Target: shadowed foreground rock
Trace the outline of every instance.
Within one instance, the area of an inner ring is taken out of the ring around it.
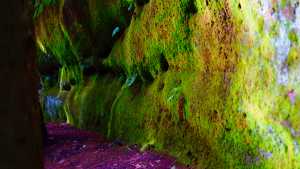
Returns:
[[[32,1],[28,0],[22,1],[16,0],[1,2],[1,5],[0,42],[1,59],[0,64],[0,87],[1,91],[0,106],[0,139],[0,169],[39,169],[43,168],[42,163],[42,144],[40,108],[38,102],[38,96],[37,89],[39,77],[35,70],[36,66],[35,61],[36,56],[34,42],[31,12]]]

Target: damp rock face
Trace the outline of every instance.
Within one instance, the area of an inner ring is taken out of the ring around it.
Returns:
[[[257,168],[294,169],[300,167],[299,146],[300,136],[300,100],[299,96],[300,90],[300,9],[298,0],[221,0],[217,1],[197,0],[151,0],[141,6],[135,1],[125,0],[105,2],[110,5],[121,4],[121,15],[116,15],[117,20],[131,16],[127,26],[120,26],[122,22],[114,24],[103,22],[107,38],[115,38],[110,49],[97,59],[92,59],[91,55],[85,58],[90,63],[106,69],[105,73],[82,76],[81,82],[72,87],[65,103],[74,114],[75,125],[100,131],[112,138],[121,138],[127,142],[140,144],[144,149],[153,148],[166,151],[175,156],[186,164],[201,168]],[[61,77],[78,75],[69,71],[77,62],[61,62],[63,69]],[[92,5],[96,8],[90,9],[96,18],[106,17],[97,11],[103,8],[111,13],[116,9],[100,5],[99,9]],[[50,39],[45,39],[43,44],[51,43]],[[74,44],[80,41],[71,37]],[[49,45],[46,51],[54,49]],[[114,34],[117,27],[121,30]],[[62,61],[68,56],[62,55]],[[65,10],[73,10],[65,6]],[[72,49],[65,46],[66,51]],[[87,35],[88,39],[94,37]]]

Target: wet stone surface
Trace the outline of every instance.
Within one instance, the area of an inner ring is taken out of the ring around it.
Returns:
[[[45,147],[44,156],[44,161],[45,169],[187,169],[182,165],[178,164],[174,158],[154,152],[150,151],[141,152],[137,146],[129,146],[121,144],[115,144],[106,140],[100,135],[96,133],[77,129],[66,124],[62,123],[48,123],[47,126],[49,136],[47,144]]]

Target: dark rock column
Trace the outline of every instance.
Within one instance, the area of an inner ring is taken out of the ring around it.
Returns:
[[[31,0],[11,0],[7,1],[1,1],[0,10],[0,33],[0,89],[0,162],[0,169],[23,169],[27,168],[34,169],[42,168],[42,150],[41,127],[41,115],[39,107],[37,89],[39,80],[37,70],[35,63],[35,44],[33,38],[31,10]]]

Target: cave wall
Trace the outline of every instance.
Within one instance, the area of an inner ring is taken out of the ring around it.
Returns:
[[[93,58],[92,63],[99,63],[95,66],[99,71],[89,74],[83,74],[81,79],[67,91],[57,86],[58,97],[65,101],[64,108],[68,121],[78,126],[100,131],[110,138],[119,138],[131,143],[139,143],[142,149],[152,148],[172,154],[183,162],[201,168],[281,168],[292,169],[300,167],[299,154],[299,139],[300,135],[299,110],[300,103],[299,96],[299,63],[300,9],[298,0],[224,0],[218,1],[186,0],[114,1],[104,0],[100,2],[108,6],[89,5],[89,12],[95,14],[88,17],[90,25],[106,24],[108,30],[101,36],[114,44],[109,47],[102,45],[88,45],[94,53],[86,58]],[[60,84],[73,78],[71,73],[60,73]],[[120,34],[115,39],[110,32],[114,32],[115,25],[124,25]],[[92,30],[92,35],[101,28],[83,26],[83,30]],[[52,40],[46,38],[42,41],[37,41],[44,46]],[[126,15],[130,18],[126,23],[119,19]],[[62,53],[60,57],[64,60],[70,55]],[[70,38],[71,43],[79,43],[76,39]],[[84,66],[80,66],[79,72],[85,72]],[[86,65],[79,58],[78,65]],[[43,34],[38,34],[38,40],[43,38]],[[111,50],[106,56],[102,51]],[[43,21],[37,21],[38,29]],[[102,8],[106,13],[96,12]],[[108,18],[111,22],[101,22]],[[65,64],[61,61],[61,71]],[[50,44],[47,49],[53,50]],[[41,25],[47,26],[47,21]],[[68,30],[68,35],[74,35]],[[96,20],[96,16],[103,19]],[[72,11],[73,8],[65,8]]]

